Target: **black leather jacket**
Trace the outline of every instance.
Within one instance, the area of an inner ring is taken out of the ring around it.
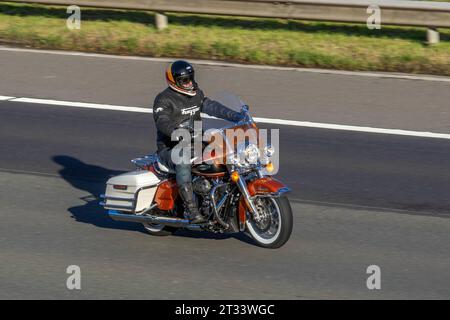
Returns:
[[[193,127],[193,121],[201,121],[200,113],[202,112],[212,116],[234,122],[241,120],[242,116],[241,113],[233,111],[220,103],[210,99],[205,96],[202,90],[198,89],[196,96],[189,96],[179,93],[169,87],[156,96],[153,108],[153,115],[157,130],[157,142],[158,152],[167,148],[172,148],[179,142],[175,141],[171,141],[171,133],[182,124],[189,121]]]

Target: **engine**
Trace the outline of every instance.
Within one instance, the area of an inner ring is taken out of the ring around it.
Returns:
[[[193,186],[193,190],[195,193],[200,195],[204,197],[208,195],[211,190],[211,182],[205,178],[203,177],[197,177],[197,178],[193,180],[192,184]]]

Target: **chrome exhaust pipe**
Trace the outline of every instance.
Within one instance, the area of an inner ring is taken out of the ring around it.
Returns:
[[[122,221],[142,223],[152,223],[165,225],[169,226],[183,228],[181,227],[192,228],[200,228],[200,225],[194,225],[190,223],[188,219],[175,218],[155,216],[149,215],[145,215],[125,214],[115,210],[108,210],[109,217],[115,221]]]

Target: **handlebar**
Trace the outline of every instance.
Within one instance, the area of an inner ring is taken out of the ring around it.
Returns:
[[[254,123],[254,121],[251,115],[250,116],[249,107],[248,105],[244,105],[242,106],[241,107],[241,113],[243,113],[245,117],[244,118],[244,119],[236,123],[241,124],[250,123]]]

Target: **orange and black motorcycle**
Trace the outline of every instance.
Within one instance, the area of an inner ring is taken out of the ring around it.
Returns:
[[[199,224],[191,224],[187,218],[181,197],[179,197],[175,177],[159,160],[156,154],[150,155],[132,160],[138,170],[119,175],[108,180],[106,189],[101,205],[108,210],[108,215],[114,220],[142,223],[146,230],[153,235],[169,235],[181,228],[222,233],[244,232],[252,237],[258,245],[267,248],[279,248],[287,242],[292,232],[293,222],[292,210],[286,194],[290,189],[273,177],[274,164],[271,160],[275,151],[273,145],[259,146],[248,139],[240,143],[236,140],[238,135],[231,135],[235,141],[230,142],[230,134],[239,131],[245,134],[249,131],[258,132],[256,124],[248,111],[248,107],[239,101],[239,107],[246,116],[242,122],[215,130],[214,136],[215,142],[219,136],[226,147],[213,149],[199,164],[193,164],[192,171],[193,188],[200,212],[205,216],[206,222]]]

